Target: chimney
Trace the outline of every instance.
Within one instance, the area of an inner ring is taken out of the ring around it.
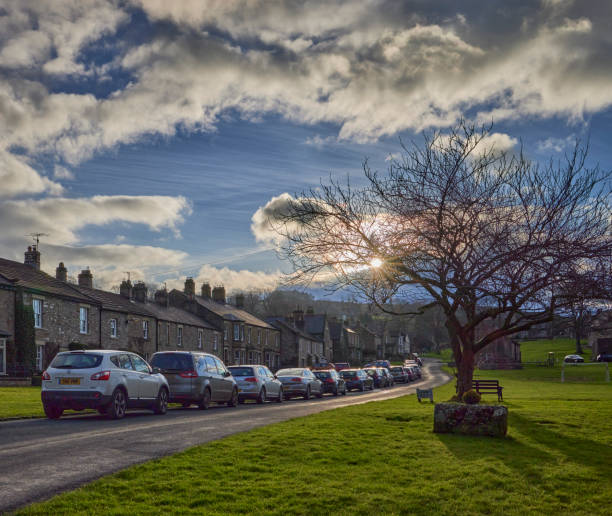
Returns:
[[[235,306],[238,308],[244,308],[245,300],[245,295],[242,293],[238,293],[240,294],[236,294],[235,299]]]
[[[93,279],[91,271],[89,269],[85,269],[81,271],[81,272],[78,276],[78,284],[80,287],[93,288]]]
[[[59,281],[67,282],[67,269],[62,261],[61,261],[56,269],[56,279],[61,280]]]
[[[222,286],[217,286],[213,288],[212,293],[212,297],[214,301],[225,304],[225,288]]]
[[[155,302],[161,306],[165,307],[169,306],[169,297],[168,292],[165,288],[163,289],[157,290],[154,295]]]
[[[195,296],[195,283],[192,277],[188,277],[185,281],[184,288],[184,293],[189,299],[193,299]]]
[[[209,283],[203,283],[201,289],[201,295],[203,298],[210,299],[211,297],[211,287]]]
[[[37,270],[40,270],[40,252],[38,251],[36,246],[28,246],[27,250],[24,254],[24,264],[29,266]]]
[[[299,309],[294,310],[292,315],[293,321],[296,327],[303,329],[304,325],[304,313],[301,309],[297,308]]]
[[[133,288],[130,279],[122,281],[122,282],[120,286],[120,295],[128,299],[132,299],[133,293]]]
[[[135,283],[133,290],[134,300],[141,303],[145,303],[147,298],[147,288],[145,283],[141,281]]]

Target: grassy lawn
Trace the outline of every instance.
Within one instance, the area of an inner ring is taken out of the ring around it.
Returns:
[[[549,352],[555,352],[556,361],[561,362],[566,355],[575,354],[575,340],[572,338],[557,338],[555,339],[540,339],[532,341],[525,341],[521,342],[521,357],[523,362],[540,361],[546,361]],[[590,361],[591,349],[586,347],[587,341],[583,340],[582,345],[584,353],[581,355],[586,361]]]
[[[0,390],[0,420],[4,419],[44,417],[44,413],[41,401],[41,387],[2,387]]]
[[[18,514],[262,514],[453,514],[609,514],[612,510],[612,385],[599,382],[563,384],[540,375],[542,368],[517,371],[485,371],[482,376],[500,378],[510,413],[508,437],[501,439],[432,434],[433,404],[418,404],[414,396],[339,409],[262,428],[190,449],[177,455],[137,466],[22,511]],[[453,392],[452,383],[435,390],[435,401],[449,399]]]
[[[441,360],[444,362],[449,362],[453,359],[452,352],[451,348],[441,349],[440,353],[432,353],[434,352],[423,353],[422,357],[432,358],[436,358]]]

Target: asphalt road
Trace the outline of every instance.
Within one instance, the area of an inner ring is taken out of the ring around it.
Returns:
[[[43,500],[129,466],[178,452],[189,447],[255,428],[286,420],[340,407],[388,399],[414,393],[417,388],[430,388],[446,383],[450,378],[440,370],[441,363],[425,362],[423,379],[409,384],[362,393],[350,393],[346,396],[331,397],[327,395],[320,399],[286,401],[280,404],[274,402],[261,405],[249,403],[237,407],[213,406],[208,411],[201,411],[195,407],[188,409],[170,409],[165,416],[157,416],[148,411],[130,411],[123,420],[112,421],[95,414],[64,417],[59,420],[36,419],[0,422],[0,512],[9,511],[34,502]]]

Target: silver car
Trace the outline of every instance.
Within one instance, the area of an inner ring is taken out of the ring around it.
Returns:
[[[156,352],[150,361],[155,371],[161,372],[167,379],[170,389],[170,403],[180,403],[186,408],[193,404],[197,404],[200,409],[207,409],[211,401],[223,403],[233,407],[238,404],[238,388],[234,379],[221,360],[214,355],[198,352],[178,351]]]
[[[309,369],[303,368],[288,368],[277,371],[276,376],[282,382],[284,393],[284,397],[287,399],[298,396],[302,397],[306,400],[310,399],[311,395],[315,395],[320,399],[323,395],[323,384]]]
[[[228,367],[234,378],[238,386],[238,395],[240,403],[244,403],[245,400],[250,399],[256,400],[258,404],[262,404],[268,399],[273,399],[280,403],[284,400],[283,391],[283,385],[267,367],[262,365],[238,365]]]
[[[72,351],[58,353],[42,376],[41,397],[45,413],[49,419],[58,419],[66,409],[81,410],[92,407],[112,419],[124,418],[127,408],[148,408],[159,414],[166,414],[169,394],[169,385],[163,375],[154,372],[143,358],[131,352],[108,350],[88,350],[86,351]]]

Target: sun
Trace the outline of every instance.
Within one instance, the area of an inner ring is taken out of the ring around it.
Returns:
[[[373,258],[370,263],[370,266],[373,268],[379,268],[383,263],[383,261],[379,258]]]

